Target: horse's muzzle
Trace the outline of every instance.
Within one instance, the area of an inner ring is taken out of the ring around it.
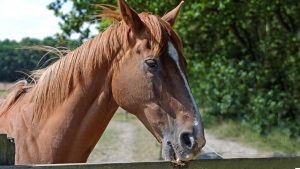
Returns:
[[[164,159],[164,160],[176,162],[176,163],[181,162],[192,160],[196,158],[199,153],[200,153],[206,142],[204,135],[205,134],[198,135],[198,137],[194,134],[191,132],[186,132],[186,131],[180,133],[178,139],[168,139],[168,137],[165,137],[162,143],[162,155]]]

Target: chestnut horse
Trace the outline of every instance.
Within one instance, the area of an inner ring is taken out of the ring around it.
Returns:
[[[203,127],[198,109],[196,105],[186,78],[186,63],[183,53],[181,40],[172,28],[181,7],[182,3],[162,17],[146,13],[137,14],[124,0],[118,0],[119,13],[108,12],[103,14],[120,20],[105,31],[59,59],[51,65],[34,73],[35,83],[28,84],[25,80],[18,82],[0,105],[0,130],[15,138],[16,142],[16,164],[65,163],[80,163],[85,162],[119,106],[136,116],[162,145],[162,154],[164,159],[178,162],[187,161],[195,158],[205,144],[205,140]]]

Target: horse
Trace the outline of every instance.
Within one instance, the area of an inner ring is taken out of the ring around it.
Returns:
[[[200,114],[197,107],[186,77],[187,64],[183,54],[183,47],[181,39],[172,28],[183,2],[162,17],[147,12],[137,13],[123,0],[118,0],[118,12],[109,12],[101,14],[118,20],[103,32],[86,42],[76,49],[66,54],[47,67],[36,71],[31,75],[35,80],[30,83],[24,80],[17,82],[15,86],[8,94],[0,106],[0,130],[15,138],[16,146],[15,164],[75,163],[84,163],[100,138],[116,110],[120,107],[136,116],[162,145],[162,156],[166,161],[184,162],[194,159],[200,152],[205,144],[204,130]]]

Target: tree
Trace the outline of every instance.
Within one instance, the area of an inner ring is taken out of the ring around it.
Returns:
[[[22,78],[28,78],[27,74],[30,74],[30,71],[49,65],[51,62],[50,58],[58,57],[50,54],[44,57],[45,52],[37,51],[36,50],[24,49],[24,47],[35,46],[40,45],[58,47],[64,46],[73,49],[79,45],[77,41],[68,40],[62,41],[52,37],[48,37],[43,40],[41,40],[30,38],[25,38],[18,42],[12,40],[8,40],[0,41],[0,68],[1,66],[0,73],[0,82],[6,81],[10,82],[15,81]]]

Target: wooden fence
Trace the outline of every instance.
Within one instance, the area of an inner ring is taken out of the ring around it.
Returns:
[[[154,162],[123,163],[99,164],[83,164],[47,165],[14,165],[15,145],[13,139],[7,138],[7,134],[0,134],[0,169],[295,169],[300,168],[300,157],[282,158],[269,158],[247,159],[220,159],[198,160],[192,161],[183,166],[177,166],[169,162],[160,161]]]
[[[15,145],[14,140],[13,138],[9,138],[8,139],[7,134],[0,133],[0,165],[13,165],[15,161]]]
[[[276,158],[254,159],[232,159],[210,160],[198,160],[190,162],[184,166],[175,166],[169,162],[150,162],[128,163],[123,163],[101,164],[78,164],[56,165],[42,165],[20,166],[0,166],[1,169],[293,169],[300,168],[300,160],[299,156],[294,158]]]

